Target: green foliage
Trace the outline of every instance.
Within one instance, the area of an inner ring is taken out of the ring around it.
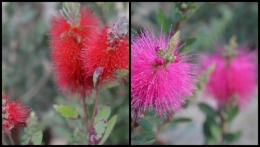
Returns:
[[[217,114],[217,112],[210,107],[212,106],[210,106],[205,103],[199,103],[198,105],[201,111],[203,111],[207,116],[208,117],[214,118]]]
[[[224,110],[224,114],[225,120],[229,123],[233,122],[232,121],[238,113],[239,111],[239,107],[236,105],[230,105],[226,106]]]
[[[107,128],[103,138],[102,139],[99,143],[99,145],[100,145],[104,144],[107,139],[111,133],[116,123],[117,119],[117,115],[114,116],[109,120],[107,124]]]
[[[167,21],[167,19],[163,11],[161,11],[163,10],[159,8],[157,12],[157,16],[156,14],[157,18],[157,23],[160,25],[158,26],[162,25],[162,27],[164,31],[164,32],[168,32],[169,27]]]
[[[137,122],[142,128],[148,131],[152,131],[153,127],[150,123],[150,122],[142,118],[140,118]]]
[[[151,140],[155,138],[155,133],[153,132],[145,132],[138,134],[132,137],[132,141],[139,141],[146,142]]]
[[[239,139],[242,135],[242,131],[240,131],[242,130],[238,131],[234,133],[228,133],[224,135],[224,141],[228,144],[229,144]]]
[[[103,138],[106,131],[107,125],[107,121],[103,119],[100,120],[94,124],[90,131],[88,139],[88,144],[91,145],[97,145],[102,139]]]
[[[119,77],[119,79],[124,77],[128,75],[129,74],[129,70],[123,69],[119,69],[117,70],[116,71],[116,75],[118,79]]]
[[[71,107],[67,105],[53,105],[54,109],[61,115],[66,118],[72,119],[76,119],[80,118],[80,117],[77,112],[76,110]]]
[[[42,143],[43,134],[42,131],[39,131],[35,133],[30,140],[29,139],[28,145],[41,145]]]
[[[97,113],[97,115],[95,117],[94,123],[97,123],[95,122],[102,120],[100,119],[108,120],[109,117],[111,113],[111,107],[107,105],[106,105],[101,108],[100,109]]]
[[[173,123],[185,123],[193,121],[190,119],[192,118],[179,117],[178,118],[174,118],[172,122]]]

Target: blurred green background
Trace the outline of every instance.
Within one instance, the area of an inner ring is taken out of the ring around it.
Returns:
[[[163,26],[162,30],[166,32],[167,36],[169,29],[173,30],[175,25],[181,20],[183,20],[178,30],[180,30],[180,37],[185,37],[182,39],[193,37],[197,38],[195,42],[186,47],[185,46],[179,51],[192,51],[188,53],[201,55],[205,53],[214,52],[213,48],[216,44],[223,46],[227,44],[232,36],[236,36],[238,45],[247,44],[251,50],[258,50],[258,3],[254,2],[250,3],[244,2],[194,2],[192,8],[184,15],[176,9],[181,3],[173,2],[131,2],[131,35],[133,35],[135,30],[140,34],[140,29],[149,28],[154,31],[156,37],[158,37],[161,30],[161,26]],[[177,120],[182,117],[187,118],[191,118],[192,122],[182,123],[174,123],[177,121],[173,121],[163,129],[158,136],[157,144],[168,144],[181,145],[179,144],[199,145],[204,144],[203,128],[203,124],[205,117],[198,107],[198,103],[203,102],[216,109],[216,101],[207,97],[200,90],[195,92],[195,97],[189,99],[189,104],[181,113],[177,113],[173,118]],[[241,138],[232,144],[258,144],[258,91],[256,91],[253,98],[246,106],[242,108],[231,127],[228,128],[232,131],[243,129],[243,134]],[[145,118],[149,120],[154,125],[154,132],[158,129],[159,125],[164,121],[158,117],[154,117],[155,112],[152,111],[146,114]],[[164,13],[165,17],[161,14]]]
[[[25,129],[25,131],[20,131],[20,137],[15,136],[15,141],[26,145],[25,140],[34,132],[43,128],[44,132],[44,144],[62,144],[73,143],[76,139],[73,140],[73,133],[77,127],[75,122],[62,118],[53,108],[53,104],[67,104],[74,107],[82,114],[83,110],[80,103],[74,98],[69,98],[59,91],[54,81],[51,65],[50,50],[48,46],[49,38],[47,34],[50,19],[52,15],[56,15],[62,4],[57,2],[53,3],[36,3],[29,2],[15,3],[3,2],[2,5],[2,91],[6,91],[10,96],[12,100],[20,98],[24,104],[30,106],[35,113],[35,117],[32,117],[32,125],[31,129]],[[112,112],[110,116],[118,115],[117,124],[105,144],[129,144],[129,85],[126,81],[123,86],[119,86],[104,91],[100,93],[98,109],[105,104],[110,104],[112,108]],[[129,20],[129,3],[123,2],[113,3],[115,2],[85,2],[80,5],[88,6],[93,9],[105,24],[110,24],[115,21],[120,17],[124,16]],[[93,104],[89,108],[89,116],[92,116]],[[87,103],[93,103],[93,95]]]

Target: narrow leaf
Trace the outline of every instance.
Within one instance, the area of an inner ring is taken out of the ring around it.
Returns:
[[[183,118],[185,117],[181,118],[177,118],[173,119],[174,124],[175,123],[180,123],[189,122],[193,121],[189,118]]]
[[[140,118],[137,122],[142,128],[148,131],[152,131],[153,127],[150,123],[150,122],[142,118]]]
[[[88,144],[91,145],[97,145],[102,139],[103,138],[106,131],[107,125],[107,121],[103,119],[101,120],[94,124],[95,125],[91,128],[88,139]]]
[[[194,37],[188,37],[190,38],[183,39],[180,44],[181,44],[181,45],[185,43],[185,47],[190,45],[196,41],[197,39]]]
[[[151,140],[155,138],[155,132],[143,132],[143,133],[133,136],[132,140],[139,141],[147,141]]]
[[[67,105],[53,105],[54,109],[61,115],[66,118],[73,119],[79,119],[80,117],[80,116],[77,111],[73,108]]]
[[[103,138],[100,142],[99,145],[100,145],[104,144],[107,139],[111,133],[116,123],[117,119],[117,115],[114,116],[109,120],[107,124],[107,128],[105,134]]]
[[[146,142],[142,145],[152,145],[155,141],[155,139],[153,139],[151,140]]]
[[[217,138],[221,133],[221,127],[216,124],[217,123],[212,123],[212,125],[210,127],[210,131],[213,137]]]
[[[217,112],[213,110],[210,106],[204,103],[199,103],[199,108],[208,116],[214,118],[217,114]]]
[[[242,135],[242,131],[240,131],[242,130],[238,131],[235,133],[228,133],[224,135],[224,138],[225,142],[229,144],[239,139]]]
[[[97,80],[103,69],[103,67],[100,67],[96,68],[96,69],[93,75],[93,83],[95,87],[96,85]]]
[[[167,51],[168,53],[172,53],[173,50],[178,43],[179,43],[180,31],[177,31],[171,39],[170,42],[167,47]]]
[[[164,13],[160,7],[159,9],[156,16],[157,16],[157,23],[160,25],[164,25],[162,27],[164,32],[168,32],[168,24],[167,19]]]
[[[103,106],[99,111],[98,110],[96,117],[95,115],[95,119],[94,123],[95,123],[101,120],[101,119],[108,120],[109,117],[111,112],[111,107],[108,105]]]

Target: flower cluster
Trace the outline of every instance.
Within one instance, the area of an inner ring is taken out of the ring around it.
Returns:
[[[13,101],[9,101],[8,95],[4,92],[2,94],[2,133],[9,133],[10,135],[10,131],[14,128],[19,128],[25,126],[26,120],[28,117],[28,113],[30,110],[31,109],[27,106],[23,106],[20,101],[15,102]]]
[[[115,79],[115,71],[118,69],[128,69],[128,42],[126,34],[128,28],[125,27],[127,23],[125,19],[119,19],[119,21],[111,27],[107,26],[101,28],[99,17],[87,7],[80,7],[79,3],[65,3],[65,9],[61,9],[59,14],[51,19],[51,27],[49,31],[50,41],[51,55],[53,62],[53,66],[56,82],[61,90],[66,92],[80,94],[81,98],[89,95],[94,87],[93,80],[93,75],[96,68],[101,67],[103,69],[99,79],[98,84],[102,84],[102,82],[106,80],[110,81]]]
[[[215,64],[215,68],[210,75],[208,82],[206,84],[206,93],[211,95],[215,97],[219,105],[222,105],[226,103],[233,102],[237,103],[240,106],[246,103],[252,96],[252,94],[255,89],[257,82],[257,76],[256,53],[254,52],[249,52],[247,46],[242,46],[235,48],[235,53],[230,54],[222,48],[218,47],[218,53],[210,55],[204,57],[203,62],[204,67],[206,68],[213,63]]]
[[[192,59],[191,57],[184,54],[179,54],[178,51],[182,46],[180,46],[179,32],[178,31],[172,39],[166,39],[165,34],[161,33],[159,39],[154,36],[153,31],[143,30],[140,35],[136,34],[136,35],[132,37],[131,50],[131,98],[132,96],[131,104],[132,110],[136,111],[140,114],[141,109],[151,108],[155,107],[158,115],[161,116],[167,117],[171,116],[174,111],[179,111],[184,103],[186,98],[193,95],[192,91],[196,89],[193,82],[197,81],[196,75],[198,67],[197,65],[187,61]]]

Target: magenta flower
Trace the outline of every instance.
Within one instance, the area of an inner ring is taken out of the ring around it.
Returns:
[[[247,46],[242,46],[237,48],[237,52],[232,56],[228,55],[222,48],[217,48],[220,52],[203,58],[204,66],[207,67],[211,64],[215,62],[215,67],[211,74],[207,83],[206,84],[206,93],[215,97],[219,105],[222,105],[229,102],[235,102],[240,106],[247,102],[251,98],[254,91],[256,87],[257,81],[257,76],[258,70],[257,72],[256,55],[258,55],[254,52],[249,52]]]
[[[194,76],[197,72],[198,65],[187,62],[192,59],[191,56],[187,56],[183,54],[179,54],[178,51],[182,46],[179,46],[180,41],[179,38],[179,31],[174,35],[172,39],[166,39],[165,34],[161,33],[159,39],[156,38],[152,31],[144,30],[140,35],[136,34],[132,39],[131,48],[131,95],[132,98],[131,103],[132,111],[137,111],[139,117],[141,109],[151,108],[155,108],[158,116],[168,117],[172,115],[174,111],[179,111],[185,102],[186,98],[193,95],[192,91],[196,89],[194,83],[198,79]]]

